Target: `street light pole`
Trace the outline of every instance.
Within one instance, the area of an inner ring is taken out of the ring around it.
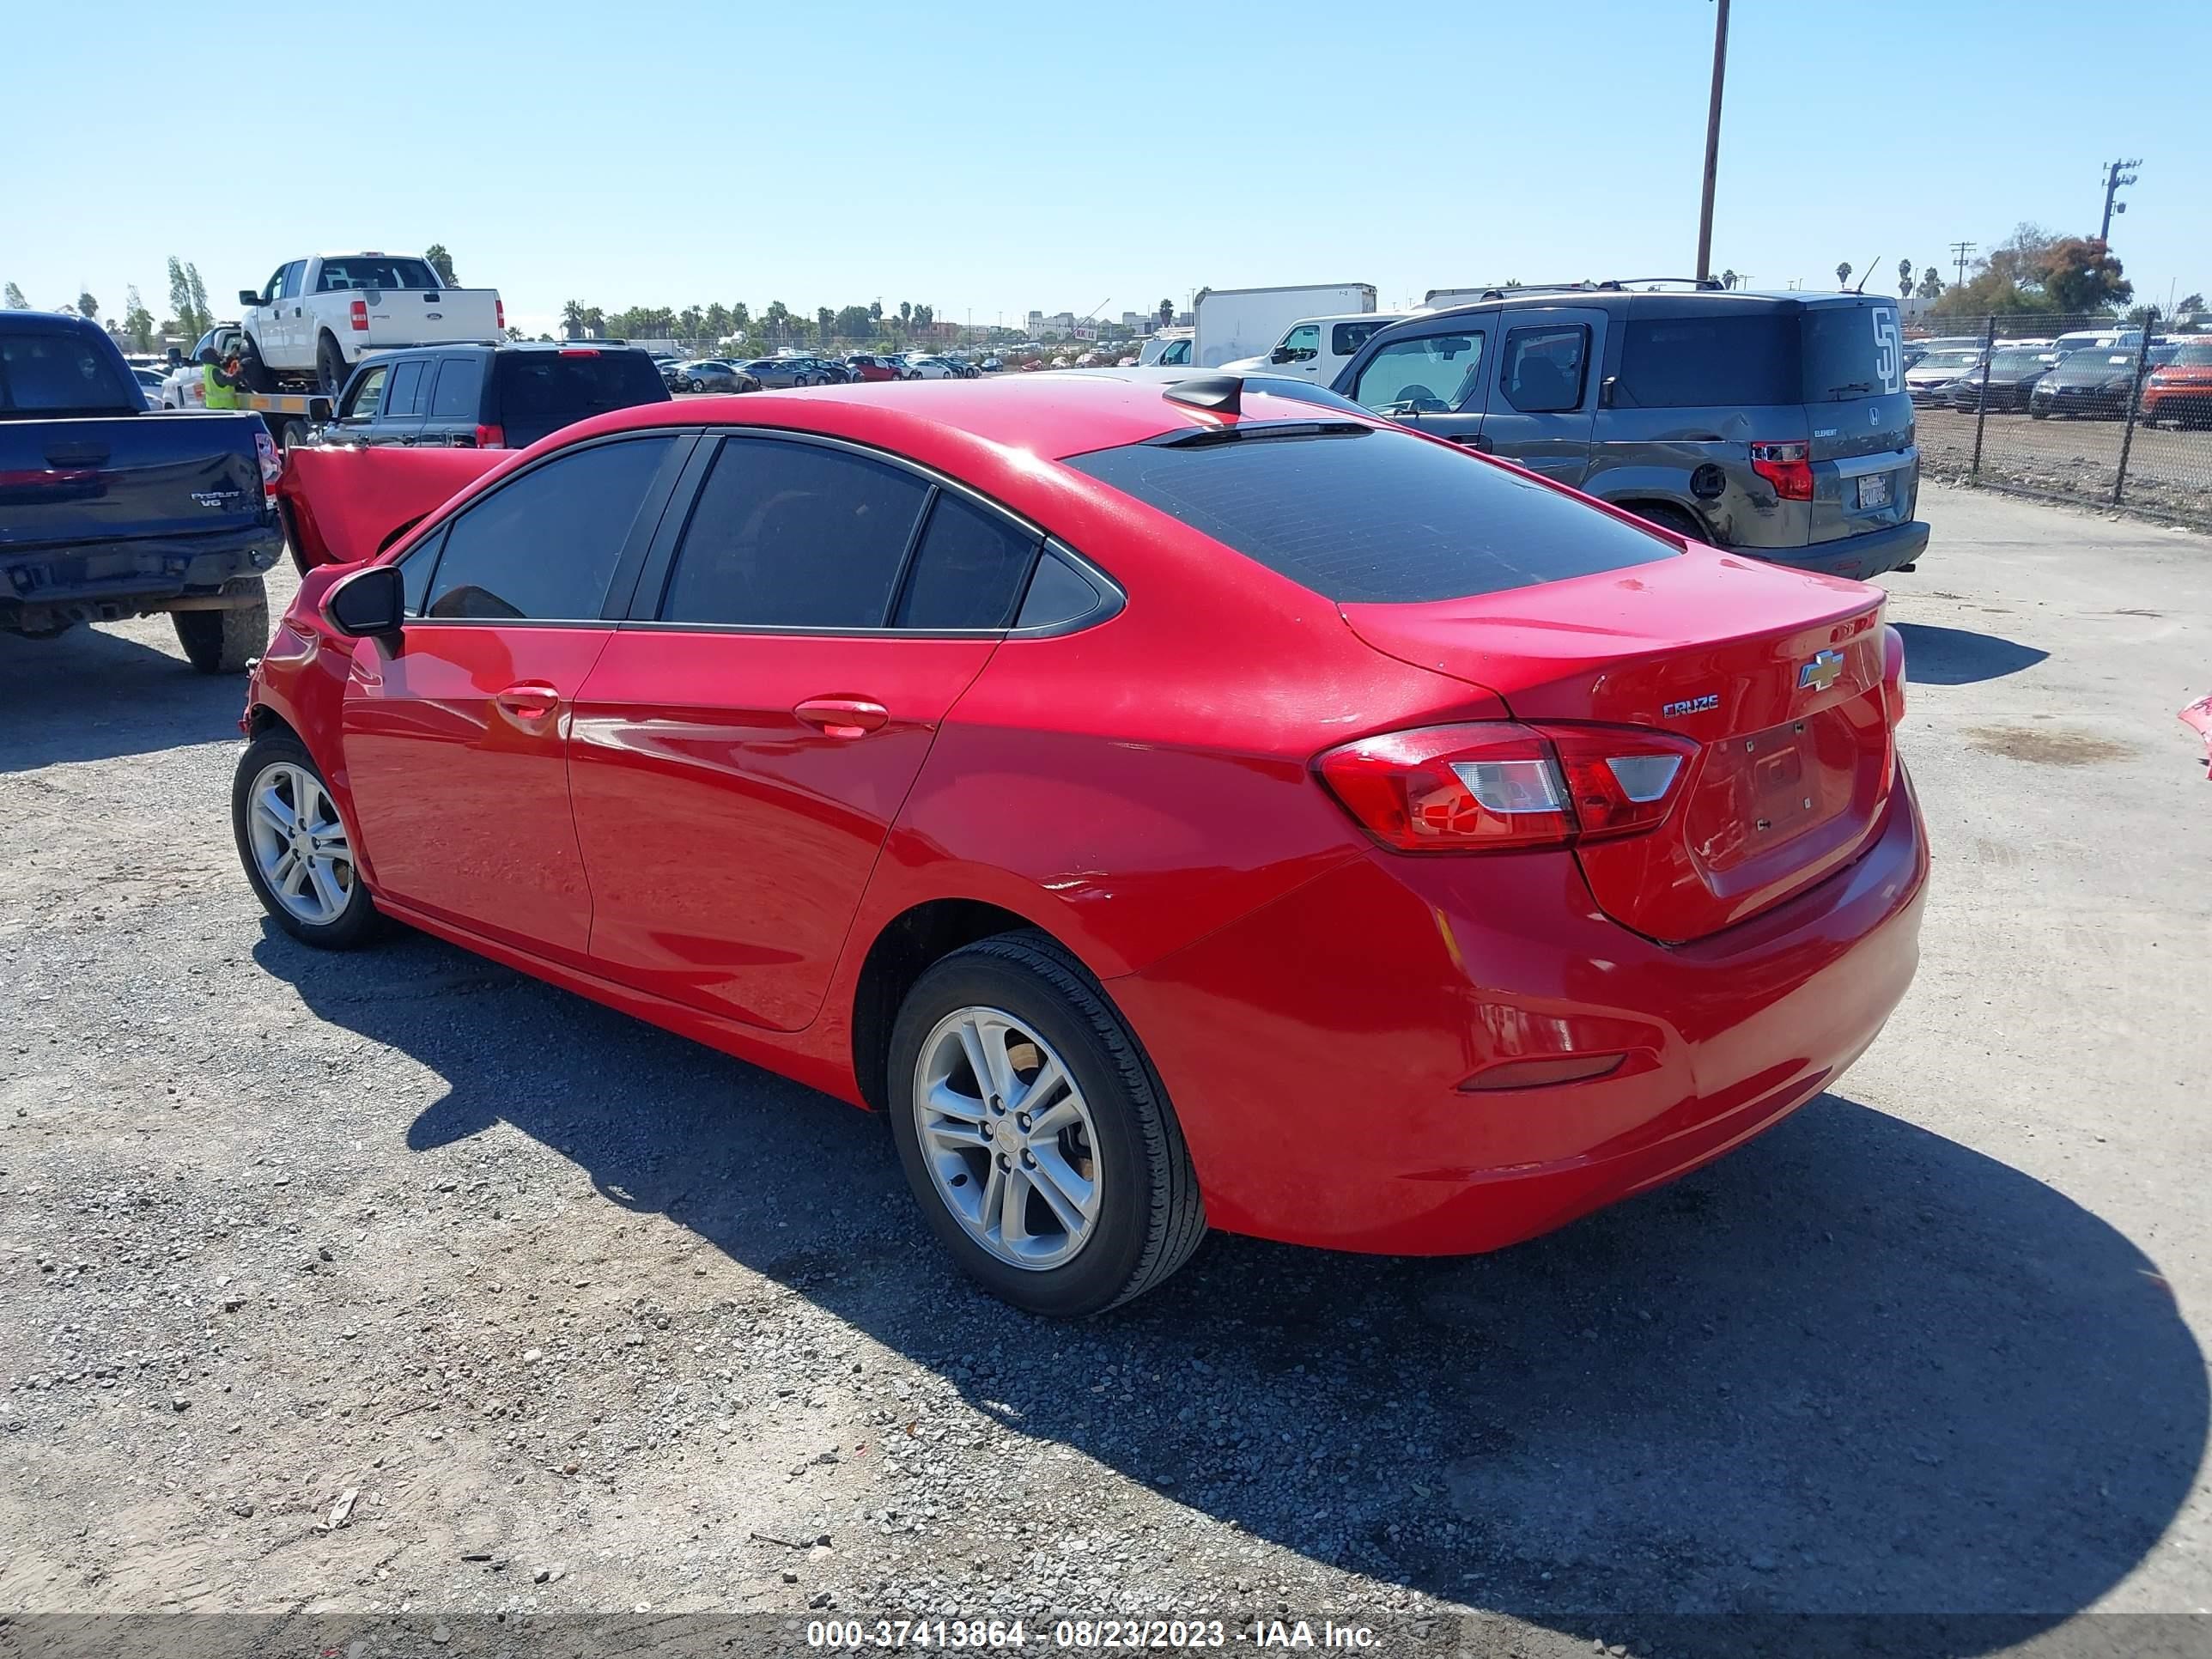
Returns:
[[[1717,7],[1698,234],[1696,274],[1700,282],[1710,279],[1711,233],[1715,197],[1730,0],[1717,0]]]

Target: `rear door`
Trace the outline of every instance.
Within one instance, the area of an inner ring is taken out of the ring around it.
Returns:
[[[413,446],[419,441],[436,360],[415,356],[392,362],[386,382],[378,417],[370,429],[372,443]]]
[[[586,682],[577,707],[571,769],[575,820],[595,898],[592,951],[595,972],[676,1001],[778,1030],[797,1030],[814,1018],[879,851],[948,711],[996,648],[1039,550],[1039,532],[955,489],[866,453],[823,441],[745,436],[721,441],[663,580],[650,560],[636,599],[638,619],[618,632]]]
[[[1596,308],[1545,307],[1506,313],[1482,430],[1491,452],[1565,484],[1579,486],[1589,471],[1607,321],[1606,312]]]
[[[1492,380],[1490,353],[1498,327],[1498,313],[1486,312],[1385,343],[1358,371],[1349,395],[1364,406],[1412,428],[1479,449],[1488,449],[1484,424]]]
[[[1917,492],[1917,468],[1914,411],[1905,386],[1899,315],[1893,303],[1855,298],[1808,305],[1801,319],[1801,354],[1814,479],[1809,538],[1815,543],[1835,540],[1904,523],[1911,519]]]
[[[470,503],[404,561],[412,616],[398,641],[363,640],[354,646],[342,711],[342,745],[362,850],[378,892],[451,924],[558,961],[585,961],[592,906],[568,799],[568,749],[575,696],[612,634],[610,595],[626,596],[692,440],[670,434],[596,442],[554,454]]]
[[[436,361],[436,375],[430,390],[418,441],[432,447],[468,447],[477,445],[482,414],[488,353],[459,352],[440,355]]]

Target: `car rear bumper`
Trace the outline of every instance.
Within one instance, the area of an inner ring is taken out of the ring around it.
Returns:
[[[1599,915],[1571,853],[1422,859],[1374,851],[1145,970],[1110,982],[1176,1104],[1214,1226],[1292,1243],[1361,1251],[1429,1255],[1480,1252],[1514,1243],[1680,1175],[1753,1137],[1828,1087],[1873,1040],[1912,979],[1929,861],[1917,805],[1901,771],[1881,836],[1859,861],[1784,904],[1703,942],[1667,948]],[[1483,1092],[1461,1085],[1500,1060],[1588,1053],[1626,1055],[1613,1073],[1584,1082]]]
[[[38,628],[54,623],[112,620],[161,611],[178,600],[216,596],[227,583],[262,574],[275,562],[284,544],[273,508],[246,529],[214,534],[138,539],[108,544],[0,550],[0,628]]]
[[[1843,538],[1794,548],[1733,548],[1729,550],[1790,568],[1833,576],[1864,580],[1916,561],[1927,546],[1930,529],[1924,521],[1913,520]]]

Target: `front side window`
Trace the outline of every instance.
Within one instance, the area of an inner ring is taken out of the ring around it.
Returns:
[[[280,266],[271,274],[263,290],[262,303],[269,303],[282,295],[284,279],[289,266]]]
[[[378,365],[365,371],[353,390],[338,419],[347,424],[366,424],[376,419],[380,398],[390,371],[388,366]]]
[[[893,621],[895,626],[921,629],[1000,629],[1006,625],[1040,542],[1036,533],[951,492],[939,492],[904,584]]]
[[[428,619],[589,621],[601,617],[614,571],[674,439],[653,437],[595,445],[562,454],[522,474],[459,514],[447,532],[424,613]]]
[[[1292,329],[1284,338],[1273,355],[1273,361],[1280,363],[1304,362],[1312,361],[1319,353],[1319,325],[1305,324]]]
[[[1389,343],[1382,348],[1360,373],[1354,399],[1368,410],[1389,413],[1452,413],[1482,409],[1483,355],[1486,336],[1481,331],[1462,331]]]
[[[286,265],[280,273],[281,285],[278,290],[278,297],[287,299],[299,297],[304,272],[305,261],[296,261]]]
[[[674,564],[659,618],[666,623],[776,628],[875,629],[884,626],[902,562],[930,488],[915,476],[873,460],[827,447],[764,439],[726,440],[697,499]]]
[[[1505,337],[1501,362],[1500,389],[1510,407],[1523,413],[1562,412],[1577,409],[1582,403],[1589,330],[1582,324],[1513,329]]]

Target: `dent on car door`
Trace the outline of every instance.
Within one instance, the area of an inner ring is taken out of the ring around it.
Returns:
[[[814,1018],[883,844],[948,712],[995,649],[1037,553],[1039,532],[920,474],[831,443],[750,437],[727,439],[712,459],[679,544],[657,550],[638,588],[637,620],[617,632],[579,696],[570,773],[575,819],[594,895],[592,954],[596,972],[670,1000],[778,1030],[800,1029]]]
[[[1488,350],[1491,319],[1485,319],[1386,343],[1356,372],[1352,396],[1363,406],[1414,429],[1476,448],[1485,448],[1484,422],[1490,377]]]
[[[360,848],[379,897],[494,939],[573,964],[586,958],[591,901],[568,805],[568,743],[574,697],[611,634],[609,595],[627,592],[692,438],[657,434],[585,445],[555,455],[465,506],[404,560],[411,617],[398,640],[365,639],[354,646],[340,727]]]

